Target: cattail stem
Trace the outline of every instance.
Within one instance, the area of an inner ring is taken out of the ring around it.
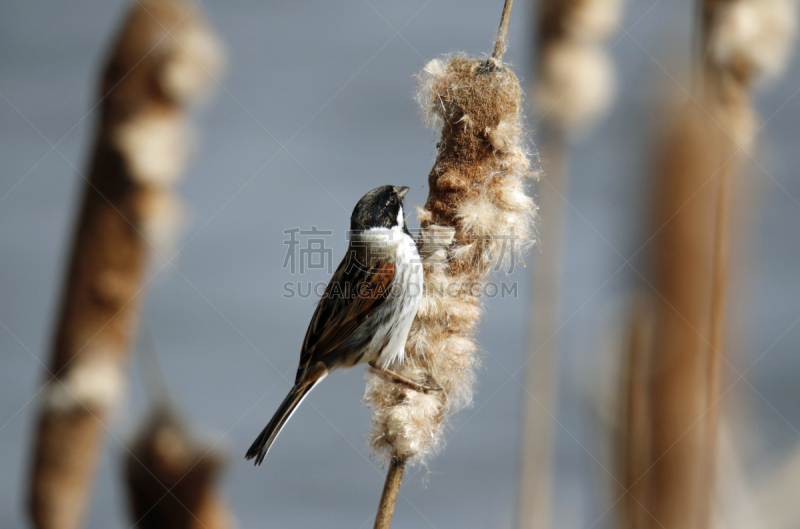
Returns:
[[[711,528],[716,486],[716,467],[718,434],[720,417],[721,369],[725,358],[724,343],[728,273],[730,192],[732,173],[736,167],[735,132],[740,118],[736,115],[749,107],[749,71],[747,76],[732,75],[731,67],[715,61],[709,51],[713,43],[715,24],[719,18],[721,8],[733,0],[700,0],[701,24],[701,35],[699,40],[702,44],[699,61],[703,66],[700,72],[705,95],[712,104],[718,121],[729,127],[721,133],[727,137],[721,143],[720,155],[729,159],[719,170],[717,177],[712,269],[712,282],[706,374],[706,405],[708,409],[704,420],[705,439],[704,468],[700,520],[700,528]]]
[[[402,480],[406,463],[405,459],[397,457],[393,457],[390,462],[374,526],[374,529],[389,529],[394,511]]]
[[[501,20],[495,45],[492,57],[498,60],[501,60],[506,48],[506,40],[508,27],[510,19],[510,14],[513,2],[513,0],[505,0],[503,11],[501,16]]]
[[[726,167],[721,170],[717,187],[716,214],[713,247],[711,307],[706,388],[706,404],[708,408],[705,417],[706,454],[704,460],[707,469],[704,477],[706,484],[703,488],[707,497],[701,506],[703,510],[701,521],[704,527],[712,527],[711,519],[715,494],[717,447],[721,405],[719,398],[721,391],[721,377],[722,363],[725,358],[724,347],[729,255],[729,222],[731,175],[731,169]]]
[[[559,345],[558,324],[562,262],[562,236],[564,221],[564,195],[566,187],[566,147],[564,135],[559,129],[547,127],[544,131],[541,151],[545,154],[546,172],[540,177],[537,193],[541,221],[537,235],[542,242],[531,267],[532,287],[530,306],[529,348],[525,369],[525,387],[523,407],[520,476],[517,519],[519,529],[548,529],[551,525],[553,444],[555,435],[554,422],[549,411],[556,409],[557,367]]]
[[[592,123],[609,107],[612,69],[601,47],[612,31],[619,16],[614,7],[601,0],[541,0],[537,3],[535,36],[536,42],[535,68],[537,75],[532,89],[535,110],[539,112],[543,142],[540,149],[543,171],[537,189],[541,220],[537,231],[542,248],[535,254],[531,274],[530,320],[522,426],[520,477],[517,510],[517,528],[522,529],[549,529],[552,525],[552,466],[555,429],[552,413],[557,407],[557,368],[559,347],[559,315],[565,206],[568,202],[568,139],[571,133]],[[608,18],[598,22],[598,13]]]
[[[658,172],[658,215],[656,225],[662,227],[655,239],[656,267],[653,284],[657,293],[650,393],[652,440],[648,475],[642,478],[649,480],[652,487],[647,510],[664,529],[697,529],[704,495],[705,449],[706,378],[711,286],[713,232],[716,198],[713,186],[703,185],[719,168],[719,148],[713,125],[699,106],[692,104],[683,109],[665,139]]]
[[[648,307],[643,300],[633,304],[630,318],[624,372],[622,407],[623,422],[621,430],[618,457],[620,481],[624,490],[620,516],[622,529],[645,529],[650,519],[645,507],[648,501],[649,483],[647,472],[650,456],[651,436],[650,427],[651,421],[647,386],[650,359],[652,323]]]
[[[737,155],[753,137],[754,125],[751,97],[752,81],[761,73],[777,73],[785,60],[792,33],[790,18],[793,12],[790,2],[767,3],[754,0],[700,0],[698,7],[700,35],[697,61],[700,78],[700,100],[707,109],[702,141],[707,145],[704,153],[697,153],[696,160],[707,159],[700,182],[713,178],[715,182],[693,199],[695,203],[702,197],[704,218],[693,221],[692,233],[684,232],[682,246],[704,259],[685,271],[685,278],[673,278],[698,293],[708,290],[693,303],[693,307],[707,307],[702,319],[694,308],[673,303],[673,307],[691,323],[695,333],[700,332],[704,339],[699,349],[689,334],[693,351],[692,357],[686,355],[690,341],[677,342],[667,334],[661,337],[674,343],[664,345],[661,340],[656,347],[673,358],[684,358],[683,374],[675,370],[674,395],[655,396],[656,409],[662,404],[678,412],[671,415],[698,424],[654,467],[655,479],[653,514],[669,529],[673,527],[705,529],[712,526],[716,497],[715,486],[718,433],[720,419],[721,377],[722,362],[726,362],[724,342],[728,272],[732,178],[740,164]],[[702,221],[712,226],[707,240],[696,239]],[[678,381],[682,386],[680,392],[693,398],[679,409]],[[683,432],[685,427],[664,436],[662,447],[669,442],[670,435]],[[662,425],[668,426],[668,409],[663,409]],[[660,443],[659,426],[655,420],[655,444]],[[676,453],[682,461],[672,461]],[[760,38],[768,33],[769,39]],[[746,18],[747,26],[740,22]],[[660,452],[657,446],[654,455]]]

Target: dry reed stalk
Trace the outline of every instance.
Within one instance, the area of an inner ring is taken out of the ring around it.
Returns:
[[[479,288],[500,257],[509,258],[509,244],[529,242],[534,205],[525,192],[524,180],[529,176],[529,163],[521,124],[520,107],[521,90],[516,75],[503,64],[500,53],[487,59],[451,56],[431,61],[418,77],[420,83],[419,100],[425,110],[428,123],[442,126],[436,161],[428,179],[430,190],[426,205],[417,212],[422,226],[418,241],[425,277],[425,288],[418,313],[410,332],[403,363],[392,368],[412,380],[432,380],[442,391],[419,392],[379,376],[370,376],[365,398],[373,413],[370,441],[375,454],[402,466],[409,460],[423,461],[441,444],[445,418],[471,402],[476,350],[473,334],[481,313]],[[374,527],[387,527],[391,517],[383,516],[384,504]],[[508,1],[501,29],[507,23]],[[502,42],[494,48],[502,51],[506,44]]]
[[[705,529],[712,523],[721,369],[724,354],[723,347],[728,235],[731,172],[735,169],[739,150],[746,148],[754,129],[753,111],[749,99],[754,78],[779,71],[789,37],[794,18],[786,15],[789,3],[783,0],[720,0],[702,3],[702,53],[700,60],[703,89],[685,110],[665,147],[664,163],[660,170],[661,202],[657,225],[664,225],[657,238],[657,263],[656,288],[661,297],[653,361],[652,407],[653,463],[648,511],[655,518],[651,525],[670,529]]]
[[[711,285],[713,226],[716,199],[714,186],[705,185],[721,166],[718,132],[702,108],[690,103],[680,111],[662,143],[662,152],[657,169],[657,198],[655,226],[661,228],[655,239],[655,322],[650,392],[652,442],[648,474],[637,479],[649,480],[648,511],[650,526],[665,529],[695,529],[699,527],[700,499],[703,482],[704,435],[703,420],[706,409],[706,353],[708,349]]]
[[[395,457],[390,461],[380,502],[374,526],[377,529],[387,529],[390,527],[395,505],[401,484],[407,460]]]
[[[524,395],[520,477],[517,522],[519,529],[546,529],[551,526],[552,448],[555,434],[551,413],[556,407],[557,360],[559,347],[558,322],[562,262],[561,255],[564,210],[567,193],[567,136],[584,131],[608,109],[613,91],[613,67],[602,49],[605,42],[619,26],[621,0],[544,0],[539,3],[537,45],[537,78],[533,87],[534,103],[541,118],[542,138],[541,148],[544,170],[539,181],[537,195],[541,221],[537,229],[542,248],[533,258],[528,358],[525,366],[527,391]]]
[[[150,244],[166,244],[179,214],[179,206],[170,189],[183,171],[187,155],[183,106],[207,84],[207,70],[216,68],[220,58],[218,44],[201,18],[187,5],[178,1],[149,0],[136,3],[127,15],[104,70],[100,88],[101,114],[89,175],[84,191],[47,372],[46,389],[40,406],[29,488],[29,511],[35,527],[45,529],[73,529],[81,525],[103,439],[104,424],[123,391],[126,361],[137,318]]]
[[[562,259],[561,255],[564,209],[563,194],[567,185],[562,181],[566,177],[564,144],[562,136],[556,132],[548,130],[543,135],[540,148],[545,155],[546,173],[540,176],[537,197],[540,219],[536,235],[541,242],[538,250],[533,257],[531,269],[532,289],[530,304],[527,360],[525,366],[525,391],[523,395],[522,438],[520,444],[520,467],[517,512],[517,520],[519,529],[545,529],[551,526],[553,444],[555,439],[554,422],[550,413],[556,409],[558,347],[560,342],[558,336]]]
[[[622,424],[618,455],[620,467],[620,482],[624,490],[621,508],[621,528],[626,529],[645,529],[650,520],[644,506],[648,504],[648,480],[642,478],[646,473],[651,457],[651,436],[650,427],[651,421],[648,396],[649,366],[652,343],[653,324],[649,304],[642,299],[633,304],[629,322],[627,349],[625,353],[624,377],[621,385],[623,393],[622,404]]]
[[[195,441],[172,413],[166,409],[158,409],[149,420],[134,444],[126,461],[125,471],[131,517],[136,527],[143,529],[231,529],[234,525],[226,503],[216,490],[215,482],[223,465],[222,458],[206,446]]]
[[[743,150],[747,151],[755,129],[755,119],[750,97],[754,81],[765,74],[775,76],[784,68],[794,31],[794,4],[789,0],[701,0],[701,56],[704,96],[712,115],[722,132],[721,154],[727,162],[720,169],[718,177],[714,243],[713,281],[710,320],[711,331],[707,357],[707,400],[708,412],[705,418],[706,440],[706,483],[702,490],[701,509],[701,527],[710,527],[712,523],[717,435],[719,427],[722,362],[725,358],[724,344],[729,255],[731,184],[732,174],[740,164],[738,153]]]

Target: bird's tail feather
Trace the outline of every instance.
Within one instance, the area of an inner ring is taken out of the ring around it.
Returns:
[[[262,463],[272,444],[297,407],[304,399],[311,390],[324,376],[307,383],[298,383],[292,388],[272,418],[256,439],[247,452],[245,458],[248,460],[255,458],[254,464],[258,466]]]

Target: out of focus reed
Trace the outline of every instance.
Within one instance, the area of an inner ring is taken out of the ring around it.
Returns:
[[[622,0],[543,0],[538,3],[536,45],[536,77],[531,90],[540,137],[538,144],[541,167],[536,193],[541,221],[536,225],[540,246],[533,258],[530,309],[529,344],[525,367],[526,391],[523,398],[520,480],[516,523],[520,529],[548,529],[551,525],[553,443],[555,434],[552,416],[555,412],[558,374],[560,294],[563,265],[562,252],[563,225],[568,201],[568,161],[569,139],[583,134],[608,111],[614,90],[614,70],[604,44],[620,27]]]
[[[656,166],[653,300],[655,321],[645,407],[649,421],[642,426],[636,416],[628,413],[625,428],[635,446],[649,446],[649,462],[642,471],[632,457],[627,459],[626,482],[629,491],[642,491],[641,506],[626,504],[625,528],[704,529],[716,526],[713,515],[717,504],[715,481],[721,403],[725,393],[722,388],[722,366],[728,363],[724,345],[728,275],[731,189],[732,174],[742,170],[755,133],[755,119],[750,97],[754,79],[780,70],[793,25],[789,1],[709,0],[698,3],[699,47],[693,56],[697,81],[688,101],[680,109],[669,109]],[[634,390],[634,381],[629,378],[628,392]]]
[[[46,388],[39,409],[29,486],[29,510],[34,526],[41,529],[73,529],[81,526],[98,461],[102,453],[102,439],[125,384],[127,359],[145,287],[145,270],[153,248],[159,251],[168,243],[181,210],[171,191],[187,163],[187,147],[185,107],[208,84],[209,76],[220,64],[219,44],[196,9],[178,0],[146,0],[134,3],[118,33],[102,75],[98,93],[100,114],[95,143],[77,222],[45,380]]]
[[[230,529],[235,526],[226,504],[217,490],[216,479],[223,466],[222,456],[212,447],[196,440],[171,409],[163,404],[155,408],[150,417],[143,426],[126,459],[125,474],[131,518],[135,526],[141,529]]]

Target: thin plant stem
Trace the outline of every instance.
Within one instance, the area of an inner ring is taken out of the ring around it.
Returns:
[[[558,319],[563,259],[562,255],[564,216],[564,196],[567,188],[566,153],[565,138],[558,127],[543,127],[542,152],[546,153],[547,170],[540,180],[537,196],[541,219],[538,235],[541,241],[540,252],[535,256],[531,269],[533,290],[530,300],[530,317],[528,357],[525,371],[526,391],[523,397],[523,435],[520,458],[521,462],[517,519],[518,529],[546,529],[552,526],[551,520],[554,423],[549,410],[556,410],[557,380],[557,361],[560,342],[558,335]]]
[[[387,474],[374,526],[374,529],[389,529],[402,480],[404,472],[406,461],[395,456],[391,461]]]
[[[700,518],[699,523],[702,529],[711,527],[713,506],[716,495],[716,473],[717,447],[721,405],[718,401],[721,389],[721,365],[725,357],[724,346],[729,254],[729,236],[730,182],[735,162],[726,164],[719,170],[719,180],[716,190],[715,216],[712,252],[712,279],[709,321],[709,344],[707,353],[706,390],[706,405],[709,409],[704,422],[705,440],[704,467]],[[731,87],[726,89],[722,79],[727,73],[711,60],[706,51],[712,38],[714,17],[727,0],[699,0],[698,4],[701,15],[701,31],[700,40],[702,47],[699,51],[703,86],[713,102],[722,103]],[[734,99],[745,108],[748,104],[748,83],[739,80],[732,89],[740,96]],[[725,105],[720,105],[717,111],[719,120],[727,124]],[[728,147],[731,141],[723,141],[722,145]]]
[[[498,60],[501,60],[506,48],[506,39],[510,16],[513,0],[505,0],[503,11],[496,41],[492,57]]]
[[[724,334],[726,310],[729,251],[729,231],[728,227],[730,203],[730,168],[726,168],[721,171],[717,192],[716,215],[713,248],[711,306],[710,310],[710,341],[708,355],[708,367],[706,385],[706,403],[709,408],[706,415],[705,440],[707,453],[705,459],[707,469],[704,478],[707,484],[703,488],[708,497],[701,507],[703,511],[701,522],[706,527],[710,527],[712,506],[716,482],[717,445],[720,415],[721,368],[724,355]]]
[[[656,207],[657,223],[664,225],[655,240],[655,271],[653,284],[658,295],[655,304],[655,324],[649,385],[651,433],[648,479],[650,489],[646,507],[658,527],[666,529],[699,529],[704,491],[705,417],[707,402],[706,376],[708,363],[709,323],[716,195],[712,186],[702,186],[703,181],[718,168],[718,146],[712,123],[697,105],[689,104],[681,110],[665,135],[657,167],[658,202]]]
[[[623,421],[618,456],[620,465],[620,479],[625,495],[622,501],[621,520],[621,529],[644,529],[650,520],[647,511],[644,507],[648,502],[649,483],[648,462],[651,456],[651,420],[647,386],[652,342],[652,319],[649,305],[642,299],[634,303],[632,307],[629,325],[624,377],[622,387],[622,405]]]

